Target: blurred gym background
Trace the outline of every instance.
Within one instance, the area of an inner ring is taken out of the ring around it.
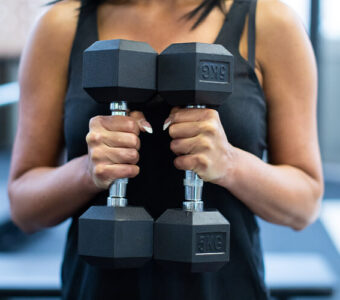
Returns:
[[[262,242],[265,253],[266,281],[275,299],[340,299],[340,133],[340,81],[340,0],[283,0],[299,14],[311,38],[318,61],[320,78],[319,89],[319,104],[318,111],[320,140],[324,169],[326,188],[322,210],[319,220],[303,232],[297,232],[259,220],[262,233]],[[10,220],[8,198],[6,189],[10,159],[10,153],[16,128],[19,93],[17,78],[20,55],[31,28],[38,17],[44,12],[46,0],[14,0],[8,1],[0,0],[0,299],[59,299],[59,288],[60,284],[59,273],[62,252],[68,221],[57,227],[28,236],[21,233]]]

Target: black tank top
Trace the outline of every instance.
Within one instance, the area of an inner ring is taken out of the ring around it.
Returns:
[[[94,199],[74,215],[68,234],[62,269],[62,293],[64,299],[110,299],[119,300],[123,299],[154,300],[237,300],[268,299],[264,281],[264,272],[262,254],[259,237],[259,229],[253,214],[247,207],[224,188],[205,182],[203,196],[206,208],[216,208],[231,222],[231,255],[230,262],[218,272],[212,273],[190,274],[164,270],[152,261],[141,269],[123,270],[102,270],[89,265],[77,255],[77,218],[90,205],[98,204],[105,205],[107,192],[98,194]],[[266,147],[266,104],[263,92],[254,71],[255,53],[255,14],[256,0],[235,0],[215,42],[221,44],[234,54],[235,68],[234,91],[231,97],[218,108],[219,115],[230,143],[261,158]],[[152,135],[141,133],[140,168],[141,172],[136,178],[129,181],[127,195],[130,204],[144,206],[156,220],[166,209],[180,207],[184,196],[183,179],[184,173],[173,166],[174,155],[170,149],[170,138],[167,132],[163,132],[162,126],[171,109],[160,97],[156,96],[148,105],[142,108],[148,121],[152,124],[154,131]],[[69,160],[87,153],[85,137],[88,132],[89,119],[95,115],[110,115],[109,106],[98,104],[82,90],[82,55],[84,50],[98,39],[96,11],[90,12],[81,11],[70,59],[68,88],[64,108],[64,130],[66,146]],[[239,54],[239,44],[247,16],[249,16],[248,42],[249,54],[248,61]]]

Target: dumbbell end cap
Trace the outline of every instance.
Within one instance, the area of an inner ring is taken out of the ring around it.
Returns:
[[[166,267],[178,269],[191,272],[209,272],[216,271],[229,261],[230,224],[218,210],[210,210],[201,212],[193,211],[185,211],[181,209],[169,209],[155,222],[154,229],[154,259]]]
[[[90,264],[102,267],[115,268],[128,268],[139,267],[153,256],[153,220],[143,207],[130,207],[132,206],[123,207],[91,206],[79,219],[78,230],[78,254],[86,260]]]

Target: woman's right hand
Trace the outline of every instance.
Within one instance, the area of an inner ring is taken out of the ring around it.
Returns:
[[[140,142],[139,135],[140,131],[152,133],[152,127],[145,119],[143,113],[135,111],[128,116],[96,116],[91,119],[89,125],[89,132],[86,137],[86,141],[88,145],[88,170],[93,181],[96,186],[101,189],[107,189],[113,181],[119,178],[132,178],[138,175],[139,171],[137,164],[139,160],[139,155],[138,151],[140,147]]]

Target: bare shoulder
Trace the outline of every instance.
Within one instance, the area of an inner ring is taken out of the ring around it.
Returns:
[[[48,10],[44,13],[38,22],[36,27],[41,27],[41,30],[45,31],[49,33],[53,32],[54,33],[61,36],[68,37],[73,35],[77,24],[77,22],[79,13],[80,1],[72,0],[65,0],[50,6]]]
[[[301,62],[301,60],[307,64],[313,64],[314,56],[310,41],[306,31],[299,17],[294,11],[294,10],[279,0],[259,0],[257,10],[257,42],[256,46],[257,54],[257,61],[264,73],[266,69],[282,65],[293,64]]]
[[[309,47],[309,40],[305,29],[298,15],[289,6],[278,0],[258,0],[257,17],[257,48],[259,56],[258,59],[263,62],[268,56],[269,52],[273,53],[281,53],[285,51],[292,51],[296,46]]]
[[[291,28],[295,26],[301,26],[301,21],[298,16],[291,7],[279,0],[258,0],[257,11],[257,24],[260,29],[275,30],[285,28]]]
[[[19,75],[19,79],[22,91],[28,90],[35,87],[35,83],[39,84],[39,78],[50,77],[52,73],[60,76],[64,76],[67,69],[71,50],[76,30],[79,10],[80,1],[66,0],[50,6],[46,12],[39,18],[32,30],[29,38],[22,54]],[[44,68],[40,68],[43,64]]]
[[[80,1],[68,0],[65,1],[62,1],[49,7],[47,11],[39,18],[32,30],[29,38],[26,44],[22,57],[22,65],[26,66],[25,62],[27,58],[30,62],[35,57],[39,56],[62,60],[66,58],[67,61],[73,41],[77,25]]]

